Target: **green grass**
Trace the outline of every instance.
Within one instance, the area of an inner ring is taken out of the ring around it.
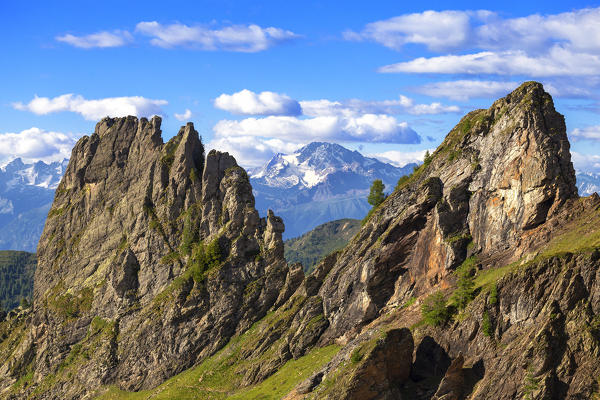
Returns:
[[[341,349],[337,344],[324,347],[316,349],[312,351],[305,356],[298,359],[289,361],[273,375],[258,385],[252,388],[229,397],[229,399],[246,399],[250,400],[267,399],[280,399],[294,388],[299,383],[306,379],[332,359],[335,354]]]
[[[154,389],[137,392],[126,392],[112,386],[97,399],[126,400],[151,399],[208,399],[257,399],[280,399],[297,385],[330,361],[339,350],[341,346],[333,345],[314,349],[306,355],[296,360],[291,360],[286,363],[274,374],[262,382],[249,388],[239,389],[240,381],[249,365],[248,361],[242,358],[240,351],[246,342],[252,339],[256,332],[256,326],[238,338],[232,339],[226,347],[197,366],[181,373],[168,380]]]
[[[538,255],[530,261],[526,262],[519,260],[510,264],[497,268],[480,271],[475,278],[475,289],[491,290],[496,282],[508,274],[516,271],[524,269],[545,259],[570,253],[583,253],[594,249],[600,247],[600,218],[600,214],[599,210],[592,210],[573,221],[566,227],[564,232],[554,238],[545,246],[541,248]]]

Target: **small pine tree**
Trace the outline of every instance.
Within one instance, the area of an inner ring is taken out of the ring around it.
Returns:
[[[373,181],[370,189],[370,193],[368,197],[368,203],[372,205],[374,208],[378,206],[385,200],[385,196],[384,192],[385,186],[380,178]]]
[[[474,258],[469,258],[455,271],[458,277],[457,288],[452,295],[452,300],[456,305],[458,309],[463,310],[474,297],[475,291],[475,284],[473,275],[475,262]]]
[[[433,157],[427,149],[424,156],[424,165],[426,166],[430,164],[433,158]]]

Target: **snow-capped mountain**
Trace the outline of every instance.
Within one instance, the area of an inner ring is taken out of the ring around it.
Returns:
[[[0,249],[23,250],[35,252],[45,221],[49,209],[53,200],[55,190],[68,164],[67,160],[47,164],[41,161],[30,164],[26,164],[18,157],[0,169]]]
[[[580,196],[586,196],[590,195],[595,192],[600,192],[600,173],[592,173],[577,171],[576,176],[578,191]]]
[[[363,218],[371,207],[366,200],[371,183],[375,179],[382,179],[388,191],[392,191],[400,177],[411,172],[416,164],[411,164],[401,168],[364,156],[357,151],[351,151],[338,144],[319,142],[313,142],[303,147],[293,154],[278,154],[262,167],[249,171],[258,209],[263,214],[269,207],[282,217],[286,226],[285,238],[295,237],[325,222],[343,218]]]

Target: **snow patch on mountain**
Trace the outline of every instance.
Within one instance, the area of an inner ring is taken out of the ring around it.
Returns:
[[[412,172],[414,164],[401,168],[383,162],[375,158],[366,157],[357,151],[352,151],[337,144],[322,142],[313,142],[301,148],[293,154],[277,154],[263,166],[249,171],[258,210],[263,213],[270,208],[283,217],[286,227],[285,238],[297,236],[322,223],[341,218],[363,218],[370,208],[366,198],[373,179],[381,179],[390,192],[400,177]]]
[[[576,177],[578,192],[580,196],[588,196],[594,193],[600,193],[600,173],[593,173],[589,172],[577,171]]]

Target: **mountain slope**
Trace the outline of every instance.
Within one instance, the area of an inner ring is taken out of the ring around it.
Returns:
[[[24,164],[21,159],[17,158],[0,169],[0,249],[25,250],[31,252],[36,251],[38,241],[43,229],[46,217],[54,197],[54,192],[66,168],[66,161],[47,164],[41,161],[31,164]]]
[[[268,347],[247,346],[252,368],[262,375],[284,370],[279,355],[291,350],[290,339],[299,331],[298,318],[314,310],[314,304],[322,304],[322,314],[316,314],[318,343],[304,347],[310,353],[333,342],[343,346],[325,367],[317,367],[307,380],[295,379],[297,385],[284,399],[437,399],[592,398],[598,390],[600,338],[598,334],[600,250],[599,211],[600,197],[578,199],[563,118],[553,108],[552,100],[538,83],[526,83],[487,110],[479,110],[464,117],[426,164],[399,185],[342,252],[326,257],[304,281],[286,304],[258,323],[253,341],[274,343]],[[459,314],[450,299],[456,290],[459,270],[476,266],[473,297]],[[239,382],[235,393],[215,382],[204,387],[205,375],[199,375],[205,398],[226,398],[229,394],[249,399],[261,385],[245,390],[249,383]],[[447,319],[438,326],[427,326],[420,308],[437,292],[443,295],[441,308]],[[190,375],[181,375],[170,382],[144,394],[141,398],[153,398],[162,392],[196,387]],[[279,398],[275,391],[261,393],[262,398]],[[237,361],[224,370],[235,374]],[[299,329],[315,332],[312,323]],[[188,372],[192,374],[210,365],[202,365]],[[227,377],[217,368],[217,380]],[[132,398],[130,394],[120,392],[121,398]]]
[[[6,340],[17,347],[0,348],[4,360],[0,386],[7,388],[19,377],[32,373],[25,386],[27,395],[51,398],[79,398],[103,384],[113,383],[132,391],[152,387],[217,351],[233,336],[246,330],[277,301],[288,274],[302,271],[289,271],[283,258],[282,221],[271,213],[265,218],[259,218],[246,174],[227,153],[211,152],[205,157],[204,148],[192,124],[185,125],[167,144],[162,142],[159,117],[150,120],[128,117],[101,120],[92,135],[83,137],[74,148],[66,172],[59,185],[38,248],[38,267],[35,274],[33,316],[28,319],[15,319]],[[27,332],[21,341],[11,342],[18,332]],[[263,285],[266,278],[273,286]]]
[[[18,306],[22,298],[31,301],[33,289],[33,278],[36,267],[36,259],[35,254],[17,251],[0,251],[0,309],[10,310]]]
[[[288,263],[301,263],[305,272],[310,273],[318,262],[327,255],[335,251],[342,249],[358,231],[360,227],[360,220],[346,219],[342,219],[329,222],[318,226],[312,230],[297,238],[289,239],[284,242],[285,248],[284,254]]]
[[[210,153],[204,162],[195,132],[188,124],[172,142],[163,145],[155,120],[118,119],[101,121],[95,134],[79,142],[60,188],[41,242],[33,310],[21,310],[0,323],[0,397],[65,398],[93,397],[135,399],[179,397],[263,399],[438,399],[592,398],[598,394],[600,339],[600,196],[578,197],[564,121],[540,83],[527,82],[486,110],[475,110],[463,118],[429,159],[411,175],[403,179],[342,250],[325,257],[308,276],[283,260],[282,223],[272,214],[259,223],[246,174],[226,154]],[[124,196],[110,197],[104,189],[122,183],[129,188]]]
[[[252,171],[251,180],[258,210],[263,212],[271,208],[286,221],[286,231],[283,238],[290,238],[298,236],[325,222],[345,218],[362,219],[371,208],[366,199],[371,184],[374,179],[382,179],[389,191],[393,188],[398,178],[411,172],[416,164],[412,164],[399,168],[373,158],[365,157],[357,151],[351,151],[337,144],[320,142],[313,142],[303,147],[293,154],[278,154],[262,167]]]

